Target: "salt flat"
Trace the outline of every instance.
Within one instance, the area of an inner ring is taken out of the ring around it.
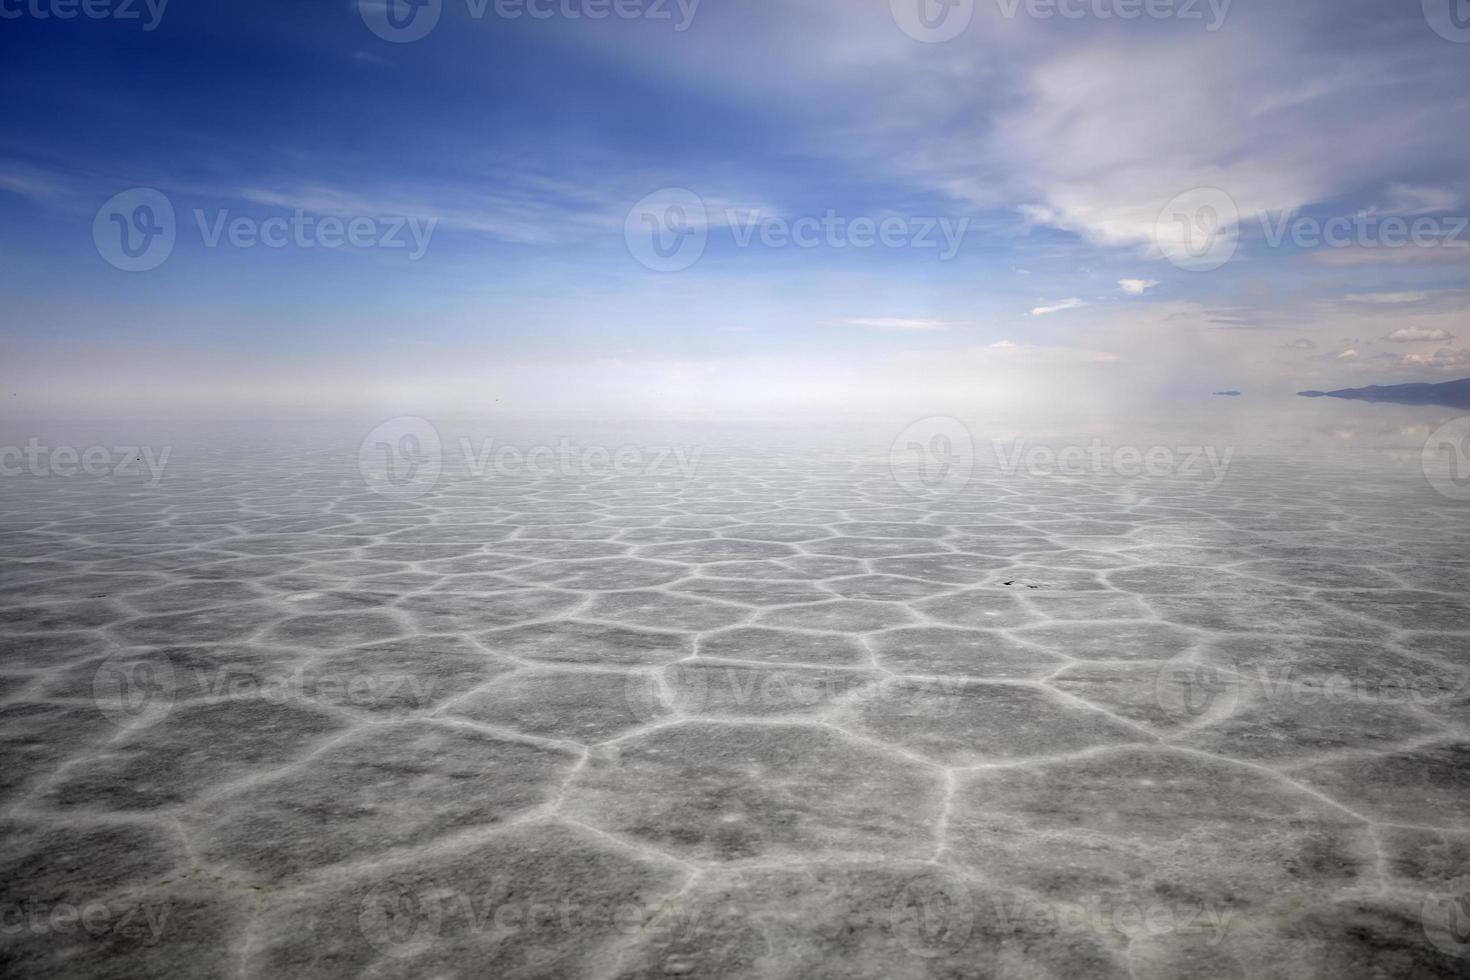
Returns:
[[[587,430],[561,459],[550,427],[477,429],[496,440],[489,458],[444,432],[439,448],[363,437],[367,427],[204,426],[184,434],[52,432],[51,445],[170,445],[167,466],[92,477],[25,473],[0,480],[0,738],[3,742],[0,969],[12,977],[1241,977],[1456,977],[1470,974],[1470,505],[1435,491],[1417,470],[1418,443],[1369,453],[1243,445],[1223,474],[1023,471],[908,469],[887,448],[761,432]],[[636,466],[612,469],[619,447],[645,447]]]

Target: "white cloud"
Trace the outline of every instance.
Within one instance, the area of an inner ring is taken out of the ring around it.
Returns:
[[[1445,237],[1424,245],[1405,244],[1396,248],[1380,244],[1353,244],[1347,247],[1315,249],[1306,254],[1313,263],[1331,267],[1346,268],[1374,265],[1431,265],[1447,263],[1462,263],[1470,256],[1462,242],[1458,244]]]
[[[1283,349],[1314,350],[1317,346],[1314,342],[1306,338],[1297,338],[1283,345]]]
[[[962,323],[929,319],[886,317],[860,317],[829,321],[837,325],[911,331],[927,331],[946,330],[966,325]]]
[[[6,191],[24,197],[43,202],[60,199],[66,194],[68,189],[65,184],[53,175],[37,170],[10,164],[0,164],[0,191]]]
[[[1404,356],[1402,363],[1407,367],[1426,367],[1442,370],[1462,370],[1470,367],[1470,350],[1444,348],[1429,354],[1409,354]]]
[[[1088,304],[1082,300],[1074,297],[1062,300],[1052,304],[1039,306],[1031,309],[1030,314],[1034,316],[1046,315],[1058,312],[1080,308]]]
[[[1150,289],[1159,285],[1159,281],[1140,279],[1120,279],[1117,284],[1126,295],[1139,296],[1143,295]]]
[[[1460,195],[1452,190],[1441,188],[1416,187],[1396,182],[1388,187],[1389,198],[1381,208],[1373,209],[1369,212],[1403,216],[1412,216],[1447,212],[1457,207],[1460,201]]]
[[[1027,175],[1042,206],[1030,210],[1031,217],[1105,245],[1151,245],[1159,235],[1161,247],[1184,246],[1187,229],[1159,219],[1166,202],[1197,188],[1220,188],[1228,194],[1241,220],[1270,211],[1293,209],[1324,196],[1330,186],[1319,163],[1301,149],[1302,132],[1291,109],[1257,113],[1251,108],[1277,93],[1274,80],[1262,76],[1258,64],[1292,63],[1290,44],[1283,38],[1236,30],[1189,39],[1137,40],[1087,45],[1034,65],[1026,76],[1030,89],[1023,108],[1002,120],[997,130],[999,144],[1012,149],[1021,173]],[[1143,112],[1135,99],[1117,99],[1115,91],[1152,93]],[[1112,80],[1107,94],[1087,82],[1100,76]],[[1226,233],[1233,216],[1223,215]]]
[[[1398,343],[1425,342],[1448,342],[1454,340],[1453,335],[1442,329],[1437,329],[1418,327],[1406,327],[1394,331],[1384,339]]]
[[[1424,292],[1380,292],[1378,293],[1354,293],[1346,294],[1344,298],[1349,302],[1379,305],[1402,304],[1420,302],[1427,298],[1429,294]]]
[[[1356,360],[1361,356],[1356,349],[1349,348],[1336,355],[1336,359],[1341,360]]]

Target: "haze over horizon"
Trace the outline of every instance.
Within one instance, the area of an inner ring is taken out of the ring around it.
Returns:
[[[1238,388],[1253,396],[1470,376],[1464,311],[1470,284],[1468,30],[1433,14],[1433,2],[1161,3],[1170,16],[1101,17],[1098,4],[979,1],[941,8],[956,36],[942,41],[887,0],[633,4],[642,16],[569,16],[582,5],[437,2],[438,20],[416,41],[389,27],[383,4],[259,2],[246,8],[171,1],[134,20],[7,16],[0,30],[10,123],[0,137],[0,363],[7,415],[605,414],[730,416],[1144,406]],[[163,226],[134,222],[155,191],[174,215],[166,252],[154,267],[131,271],[114,238]],[[361,225],[362,244],[331,247],[323,221]]]

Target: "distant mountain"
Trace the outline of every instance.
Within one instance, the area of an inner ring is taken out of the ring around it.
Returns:
[[[1330,397],[1377,402],[1470,408],[1470,378],[1441,383],[1418,383],[1345,389],[1324,392],[1312,390],[1297,393],[1304,397]]]
[[[1242,394],[1239,390],[1235,390],[1230,390],[1214,391],[1212,395],[1219,396],[1238,397]]]

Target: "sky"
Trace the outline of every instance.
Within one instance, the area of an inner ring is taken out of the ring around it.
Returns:
[[[1448,0],[419,0],[0,0],[0,291],[0,378],[10,413],[76,417],[198,415],[230,417],[416,413],[723,417],[1162,403],[1231,388],[1269,397],[1303,389],[1470,377],[1470,2]]]

